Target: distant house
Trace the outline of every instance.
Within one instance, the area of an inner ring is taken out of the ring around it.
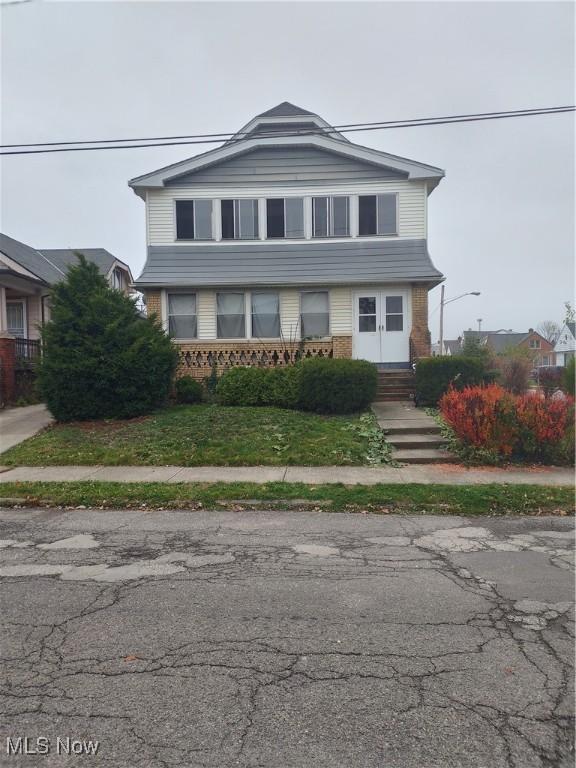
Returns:
[[[129,266],[103,248],[76,249],[38,249],[0,233],[0,336],[7,335],[26,340],[37,340],[40,336],[40,326],[50,318],[50,295],[52,287],[65,278],[68,267],[78,262],[75,253],[82,253],[88,261],[93,262],[112,287],[127,293],[133,281]]]
[[[564,324],[554,348],[556,359],[556,365],[561,366],[565,366],[570,359],[574,358],[576,351],[576,322],[572,321]]]
[[[556,364],[554,345],[531,327],[527,332],[508,332],[476,331],[468,330],[463,333],[464,340],[476,339],[480,345],[487,346],[497,354],[502,354],[511,349],[519,347],[528,349],[533,354],[534,367],[550,367]]]

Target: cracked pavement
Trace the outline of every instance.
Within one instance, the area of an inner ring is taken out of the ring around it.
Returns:
[[[474,517],[346,515],[317,512],[200,512],[0,509],[0,765],[219,768],[547,768],[573,765],[573,574],[574,520],[560,517]],[[5,737],[41,736],[99,740],[97,756],[47,755],[7,756]]]

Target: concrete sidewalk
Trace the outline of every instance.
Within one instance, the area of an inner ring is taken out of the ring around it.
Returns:
[[[33,436],[42,429],[50,424],[53,420],[45,405],[40,404],[31,406],[8,408],[0,411],[0,453],[1,453]]]
[[[90,481],[113,482],[211,483],[251,482],[255,483],[280,482],[315,484],[342,483],[348,485],[400,484],[413,483],[423,484],[476,485],[493,483],[522,485],[529,484],[548,486],[574,486],[574,470],[570,468],[547,467],[502,469],[486,467],[468,469],[459,465],[447,464],[414,465],[397,468],[385,467],[361,467],[339,466],[309,467],[185,467],[171,466],[157,467],[135,466],[77,466],[0,468],[0,484],[16,481]]]

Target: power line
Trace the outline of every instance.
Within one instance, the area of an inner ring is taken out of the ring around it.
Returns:
[[[576,105],[484,113],[479,113],[389,121],[344,124],[339,126],[320,127],[282,131],[262,131],[257,134],[257,138],[282,138],[296,136],[330,135],[336,133],[343,133],[429,126],[535,116],[574,112]],[[9,151],[0,151],[0,156],[7,155],[39,154],[57,152],[90,151],[117,149],[125,149],[217,143],[252,135],[251,132],[199,134],[185,136],[154,137],[135,139],[113,139],[0,145],[0,149]],[[30,147],[50,147],[43,149],[27,149]],[[147,142],[128,144],[119,142]],[[84,146],[88,144],[97,144],[103,146]],[[23,147],[26,149],[12,149],[16,147]]]
[[[360,130],[364,127],[375,127],[409,123],[413,124],[433,120],[453,120],[469,118],[483,118],[507,115],[511,116],[529,114],[551,113],[556,111],[575,110],[574,106],[569,105],[564,106],[493,112],[479,113],[434,117],[408,119],[392,121],[382,121],[342,124],[324,128],[317,126],[308,129],[303,128],[286,131],[286,135],[296,135],[323,131],[332,132],[355,128]],[[25,147],[58,146],[117,143],[122,142],[141,142],[182,140],[207,138],[220,139],[224,141],[237,137],[248,136],[251,132],[234,131],[236,132],[164,136],[129,138],[121,138],[98,140],[83,140],[10,144],[0,145],[0,149],[6,148]],[[277,131],[259,132],[258,136],[272,136],[279,135]]]

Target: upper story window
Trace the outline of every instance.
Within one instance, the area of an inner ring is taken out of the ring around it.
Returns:
[[[213,238],[212,229],[212,200],[176,200],[176,236],[178,240],[209,240]]]
[[[303,198],[280,198],[266,200],[267,210],[267,238],[304,238],[304,202]]]
[[[259,235],[258,218],[258,200],[254,199],[237,199],[233,200],[221,200],[221,207],[222,231],[222,239],[258,239]]]
[[[113,271],[111,277],[111,285],[113,289],[118,290],[123,290],[124,284],[124,277],[123,272],[124,271],[117,267]]]
[[[314,197],[312,200],[312,233],[313,237],[346,237],[350,235],[349,197]]]
[[[529,343],[529,347],[532,349],[540,349],[541,345],[541,343],[539,339],[530,339]]]
[[[397,198],[396,194],[382,194],[380,195],[362,195],[358,197],[359,213],[359,218],[358,223],[359,229],[358,233],[360,236],[375,235],[397,235]]]

